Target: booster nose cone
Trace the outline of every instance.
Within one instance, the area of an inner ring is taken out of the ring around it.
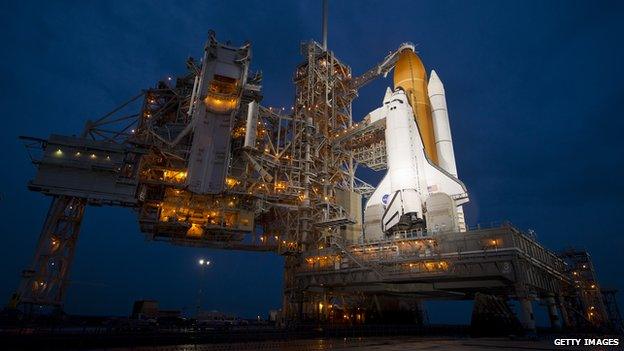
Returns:
[[[444,94],[445,92],[443,84],[440,79],[435,70],[432,70],[429,78],[428,87],[428,92],[430,97],[433,95],[440,94]]]
[[[395,91],[398,87],[403,89],[412,107],[416,121],[425,150],[427,157],[436,164],[438,164],[438,158],[435,143],[429,96],[427,89],[427,77],[424,65],[413,49],[413,47],[406,46],[401,49],[396,65],[395,63],[393,79]]]

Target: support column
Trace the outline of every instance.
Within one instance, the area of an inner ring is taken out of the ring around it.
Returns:
[[[531,299],[527,297],[523,297],[518,299],[520,304],[520,320],[523,327],[526,331],[531,332],[535,332],[536,328]]]
[[[303,292],[298,289],[297,283],[295,277],[295,272],[298,265],[298,261],[296,256],[285,256],[284,273],[284,279],[282,313],[282,318],[281,327],[291,326],[301,321],[303,314]]]
[[[569,329],[572,325],[572,321],[570,319],[563,295],[558,295],[557,297],[557,301],[559,309],[560,310],[564,328],[565,327]]]
[[[422,326],[428,323],[427,313],[425,307],[424,303],[422,299],[418,299],[415,303],[416,323],[421,326]]]
[[[544,300],[546,304],[551,325],[551,327],[555,330],[561,330],[562,326],[561,320],[558,313],[556,304],[554,296],[551,295],[547,297]]]
[[[40,235],[32,265],[22,272],[22,279],[19,287],[8,307],[24,307],[27,311],[35,306],[42,306],[51,307],[58,310],[62,310],[65,295],[69,281],[69,274],[73,260],[80,228],[86,203],[86,199],[64,196],[58,196],[53,199]]]

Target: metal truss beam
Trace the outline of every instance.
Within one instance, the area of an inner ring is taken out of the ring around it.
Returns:
[[[37,306],[50,306],[61,309],[69,281],[69,274],[74,256],[80,228],[86,204],[86,199],[64,196],[58,196],[53,198],[42,230],[40,235],[32,265],[22,272],[22,279],[18,291],[14,294],[11,304],[15,307],[23,306],[28,309]]]

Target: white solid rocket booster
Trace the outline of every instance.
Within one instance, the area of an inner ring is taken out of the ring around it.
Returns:
[[[435,144],[438,156],[438,162],[440,167],[457,178],[458,177],[449,120],[444,87],[440,79],[434,70],[432,70],[430,76],[427,89],[431,105]],[[457,206],[457,212],[460,231],[466,231],[465,219],[462,206]]]
[[[454,176],[458,177],[456,166],[451,133],[444,88],[442,83],[434,70],[432,70],[430,76],[428,84],[428,93],[431,105],[435,143],[438,155],[439,166]]]

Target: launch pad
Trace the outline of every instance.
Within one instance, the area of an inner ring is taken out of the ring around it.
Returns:
[[[43,306],[62,307],[84,211],[88,205],[128,207],[136,211],[141,231],[150,239],[181,245],[221,249],[275,252],[285,257],[283,309],[279,321],[286,326],[308,321],[339,324],[357,324],[389,319],[417,322],[425,299],[484,299],[486,313],[509,313],[508,299],[520,302],[520,320],[524,329],[535,330],[531,301],[545,301],[553,327],[609,327],[610,322],[589,256],[581,253],[555,254],[542,247],[535,239],[508,224],[489,228],[468,229],[460,206],[468,201],[468,191],[457,177],[443,88],[427,78],[421,63],[410,44],[403,45],[358,77],[325,46],[313,41],[301,45],[303,61],[294,72],[295,96],[293,106],[277,108],[262,106],[262,75],[249,69],[252,45],[233,46],[219,42],[211,32],[201,61],[187,60],[188,74],[157,83],[96,121],[88,121],[80,137],[52,135],[46,139],[23,137],[38,171],[28,188],[53,197],[31,267],[23,272],[21,285],[10,303],[14,307]],[[387,91],[380,108],[354,123],[351,107],[359,88],[395,69],[395,89]],[[358,167],[389,171],[381,184],[374,186],[355,176]],[[397,65],[404,67],[397,75]]]

